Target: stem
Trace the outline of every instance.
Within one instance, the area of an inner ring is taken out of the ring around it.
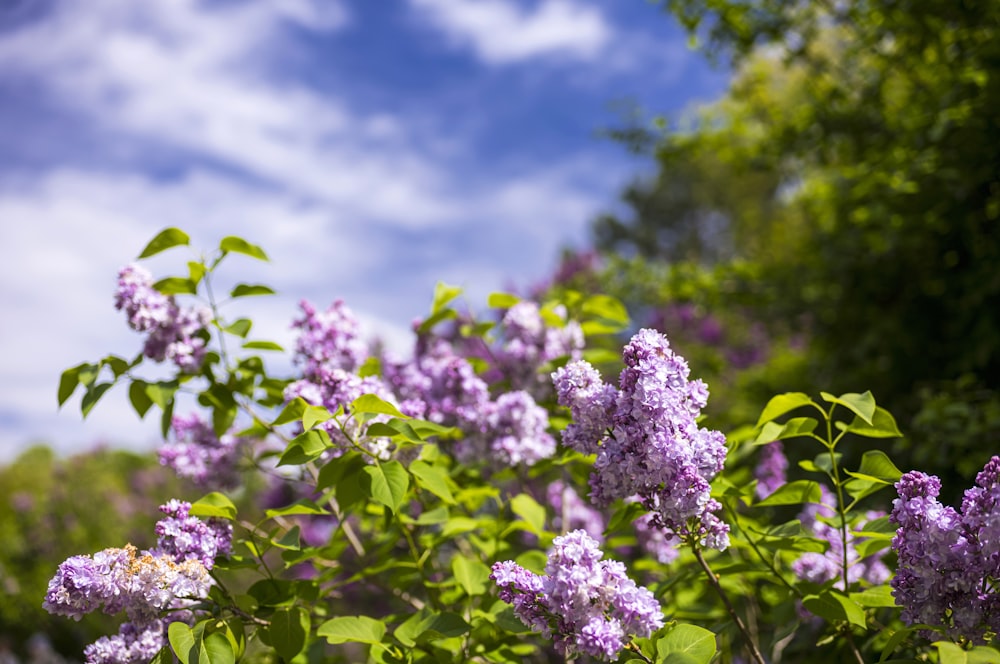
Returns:
[[[633,653],[639,658],[648,664],[653,664],[653,661],[646,657],[634,643],[630,641],[625,647],[625,648]]]
[[[837,494],[837,510],[839,517],[839,526],[841,537],[841,548],[843,591],[848,592],[849,587],[848,572],[847,527],[844,494],[835,453],[836,442],[833,438],[832,430],[833,412],[837,404],[833,404],[826,418],[828,447],[831,463],[831,472]]]
[[[754,551],[757,556],[782,583],[785,586],[800,598],[803,597],[803,593],[786,579],[773,562],[777,559],[777,555],[773,560],[768,560],[758,546],[756,541],[751,537],[750,533],[740,526],[738,514],[731,506],[727,505],[726,508],[733,520],[733,522],[742,532],[745,539]]]
[[[706,574],[710,583],[722,600],[727,610],[743,637],[754,661],[760,664],[767,664],[759,650],[752,636],[743,621],[735,610],[726,593],[719,583],[718,579],[703,556],[699,548],[696,544],[692,546],[692,550],[697,560]]]

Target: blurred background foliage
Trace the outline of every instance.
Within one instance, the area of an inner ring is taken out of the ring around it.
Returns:
[[[1000,449],[996,409],[1000,401],[1000,2],[993,0],[821,0],[812,2],[669,0],[662,7],[679,18],[707,56],[730,63],[736,72],[726,95],[689,118],[624,127],[613,133],[630,147],[653,155],[656,175],[635,181],[622,195],[623,211],[602,216],[594,225],[594,242],[604,258],[601,275],[591,278],[625,301],[639,324],[661,325],[713,389],[712,418],[732,427],[754,417],[769,396],[782,391],[872,391],[898,418],[907,438],[895,448],[900,468],[918,467],[944,476],[945,489],[968,485],[969,473]]]

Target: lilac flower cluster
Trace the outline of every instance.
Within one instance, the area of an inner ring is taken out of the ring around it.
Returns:
[[[780,440],[776,440],[760,447],[760,458],[754,472],[757,483],[755,490],[756,496],[760,499],[767,497],[780,487],[786,483],[787,479],[788,460],[784,454],[783,445]]]
[[[910,625],[918,623],[943,626],[951,638],[982,642],[986,633],[1000,633],[1000,596],[995,591],[995,582],[1000,576],[1000,457],[994,456],[977,476],[976,485],[965,492],[960,512],[939,502],[940,483],[939,478],[915,471],[904,474],[896,485],[899,497],[894,501],[890,519],[899,526],[891,546],[898,554],[898,570],[891,582],[896,603],[903,607],[901,618]]]
[[[546,496],[549,504],[555,513],[552,525],[552,529],[557,531],[566,532],[571,530],[582,529],[592,538],[598,541],[602,541],[605,524],[602,514],[588,505],[573,488],[561,480],[557,480],[548,485]]]
[[[560,404],[569,407],[574,421],[563,433],[563,443],[585,454],[597,454],[590,480],[592,498],[599,506],[634,496],[652,513],[654,527],[665,529],[667,535],[696,539],[711,548],[727,548],[729,527],[714,514],[722,506],[710,496],[710,482],[722,469],[726,454],[725,437],[719,432],[700,428],[695,421],[707,401],[708,389],[701,380],[688,381],[688,363],[672,351],[665,336],[651,329],[642,329],[633,337],[622,352],[625,366],[620,375],[618,390],[604,384],[597,372],[585,361],[572,362],[552,374]]]
[[[475,422],[472,429],[456,448],[456,456],[465,463],[488,458],[505,466],[522,464],[530,466],[542,459],[552,456],[556,450],[556,442],[548,432],[548,414],[526,391],[514,391],[503,394],[494,401],[486,403],[482,412]]]
[[[62,563],[49,583],[43,607],[52,614],[66,616],[78,620],[88,613],[101,610],[108,614],[126,613],[127,619],[117,635],[102,638],[87,647],[84,652],[88,664],[132,664],[149,661],[164,645],[167,624],[182,617],[194,601],[207,597],[211,584],[209,573],[217,554],[230,552],[231,527],[211,521],[207,523],[189,515],[190,504],[172,500],[160,508],[168,517],[157,523],[158,543],[154,550],[139,552],[133,545],[106,549],[91,556],[83,555],[71,557]],[[171,617],[163,617],[169,609]]]
[[[250,440],[228,433],[217,437],[212,426],[195,413],[187,417],[175,416],[172,420],[173,439],[167,442],[157,451],[161,465],[172,468],[177,475],[191,480],[200,487],[216,489],[235,488],[240,482],[238,463]]]
[[[792,570],[799,579],[820,584],[839,578],[838,586],[843,590],[843,576],[845,545],[841,529],[823,520],[836,517],[836,496],[821,484],[821,502],[809,504],[798,516],[802,526],[816,537],[828,542],[829,546],[825,552],[805,552],[792,565]],[[861,558],[857,548],[866,538],[857,536],[848,529],[846,546],[847,562],[847,580],[850,585],[861,581],[873,585],[882,584],[890,578],[891,572],[882,559],[882,553],[877,553]],[[885,512],[873,510],[864,515],[863,524],[885,516]]]
[[[193,373],[199,370],[205,358],[206,348],[202,334],[211,321],[211,311],[205,307],[189,308],[178,306],[172,296],[167,296],[154,289],[152,276],[147,270],[135,264],[128,264],[119,271],[115,302],[116,309],[126,311],[129,326],[136,331],[148,333],[143,352],[145,356],[158,362],[169,359],[184,372]]]
[[[292,327],[300,330],[296,343],[294,361],[304,366],[304,375],[308,378],[316,377],[318,369],[339,369],[349,372],[356,370],[364,361],[367,355],[367,348],[360,336],[360,323],[352,311],[340,300],[335,301],[325,312],[319,312],[307,301],[303,300],[299,303],[303,313],[302,317],[293,321]]]
[[[536,575],[511,561],[498,562],[493,565],[490,578],[496,582],[501,600],[513,605],[515,614],[527,626],[553,640],[558,653],[568,658],[583,654],[606,660],[613,660],[626,645],[629,634],[645,638],[663,625],[662,609],[650,591],[639,587],[627,576],[624,565],[618,561],[604,560],[597,542],[581,529],[554,539],[543,576]]]
[[[566,321],[562,327],[547,325],[536,302],[525,300],[515,304],[508,309],[498,325],[500,343],[491,351],[497,368],[513,389],[527,391],[536,399],[545,398],[551,389],[551,385],[537,370],[547,362],[567,355],[572,359],[579,359],[584,345],[584,337],[581,326],[575,321]],[[565,318],[565,310],[555,312]]]

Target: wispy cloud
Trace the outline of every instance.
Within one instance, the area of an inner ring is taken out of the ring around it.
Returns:
[[[613,28],[596,8],[568,0],[545,0],[529,10],[513,0],[410,0],[411,6],[433,26],[442,31],[456,44],[471,48],[479,59],[489,64],[502,65],[555,56],[570,60],[594,61],[612,40]]]

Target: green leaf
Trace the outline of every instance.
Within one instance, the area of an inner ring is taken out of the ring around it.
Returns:
[[[175,394],[178,388],[178,383],[174,381],[166,382],[146,383],[145,388],[146,394],[151,401],[164,410],[172,403]]]
[[[84,418],[88,415],[96,404],[107,391],[112,387],[113,383],[99,383],[91,386],[85,393],[81,401],[81,411]]]
[[[242,346],[243,349],[254,350],[266,350],[283,352],[284,348],[280,345],[271,341],[259,340],[257,341],[251,341],[245,342]]]
[[[438,282],[435,287],[431,313],[435,314],[441,311],[462,292],[462,288],[448,285],[442,282]]]
[[[380,644],[386,630],[384,623],[366,616],[342,616],[327,621],[317,628],[317,635],[326,639],[329,643],[334,644],[349,642],[354,642],[370,644]]]
[[[203,636],[202,640],[196,642],[196,649],[198,653],[197,664],[235,664],[235,655],[232,647],[227,637],[222,633],[218,632],[214,632]]]
[[[287,465],[303,465],[318,458],[328,449],[333,446],[328,434],[323,429],[311,429],[293,439],[279,459],[278,466]]]
[[[107,366],[112,369],[113,374],[116,379],[125,373],[130,367],[128,362],[121,358],[114,355],[109,355],[101,361],[101,366]]]
[[[229,498],[223,494],[218,492],[211,492],[192,504],[189,512],[191,516],[204,517],[215,517],[230,520],[235,520],[237,514],[237,510],[235,506]]]
[[[154,289],[165,295],[184,294],[197,294],[197,286],[191,279],[179,277],[168,277],[158,281],[153,284]]]
[[[807,394],[796,392],[781,394],[771,398],[762,412],[757,422],[756,426],[760,426],[764,423],[772,420],[790,411],[806,405],[813,404],[813,402]]]
[[[351,413],[356,416],[364,414],[385,414],[400,418],[406,419],[407,417],[392,404],[382,399],[374,394],[364,394],[351,402],[350,409]]]
[[[190,280],[196,284],[202,280],[207,272],[207,269],[205,265],[199,262],[189,261],[188,263]]]
[[[272,423],[276,426],[300,420],[303,414],[310,404],[300,397],[297,397],[287,404],[278,416]]]
[[[271,645],[284,661],[289,662],[305,648],[307,637],[310,631],[311,623],[309,614],[303,607],[292,607],[277,610],[271,617],[268,629]]]
[[[146,391],[147,385],[144,381],[136,380],[131,383],[129,390],[129,398],[132,405],[139,417],[143,418],[153,404]]]
[[[847,408],[869,425],[873,424],[873,416],[875,412],[876,406],[874,398],[869,390],[862,394],[854,393],[846,393],[839,396],[835,396],[825,392],[821,392],[821,397],[827,402],[841,405]]]
[[[717,650],[716,635],[709,630],[694,625],[681,623],[675,626],[663,637],[657,641],[657,662],[689,662],[701,664],[707,664],[714,656]]]
[[[252,321],[245,318],[240,318],[224,328],[225,332],[232,334],[241,338],[245,338],[251,329],[252,327]]]
[[[138,256],[139,259],[147,258],[175,246],[184,245],[188,245],[190,239],[188,235],[179,229],[171,227],[163,230],[150,241]]]
[[[485,593],[487,589],[487,582],[491,573],[490,568],[480,561],[468,558],[459,553],[452,560],[451,566],[454,577],[465,592],[470,596],[477,596]]]
[[[73,394],[80,383],[80,373],[82,369],[94,366],[87,363],[82,364],[69,368],[62,372],[58,390],[58,405],[62,406],[69,397]]]
[[[445,503],[454,504],[455,500],[450,488],[448,475],[444,469],[438,466],[433,466],[424,461],[418,459],[409,465],[409,470],[414,476],[419,486],[442,499]]]
[[[760,501],[753,504],[753,507],[759,507],[779,505],[790,505],[819,502],[821,495],[820,485],[816,482],[809,480],[797,480],[781,486],[768,496]]]
[[[470,626],[460,615],[450,612],[434,613],[427,609],[423,609],[408,618],[392,633],[398,641],[408,648],[412,648],[418,642],[432,641],[442,638],[453,638],[469,632]]]
[[[860,592],[850,594],[850,599],[863,607],[897,607],[896,603],[889,586],[884,584],[866,589]]]
[[[252,284],[238,284],[231,290],[230,297],[235,298],[248,296],[271,295],[275,294],[275,291],[266,285]]]
[[[280,508],[266,510],[265,514],[267,518],[271,519],[277,516],[304,515],[329,515],[329,511],[319,506],[311,500],[305,499],[301,499],[291,504]]]
[[[409,475],[405,468],[398,461],[392,460],[385,463],[376,463],[376,465],[367,465],[362,470],[361,485],[375,501],[387,507],[395,514],[406,497],[409,484]]]
[[[269,260],[265,252],[259,246],[254,245],[239,237],[233,236],[227,236],[221,240],[219,247],[222,252],[227,253],[231,252],[244,254],[258,259],[264,261]]]
[[[803,606],[812,613],[831,622],[841,621],[845,620],[863,629],[867,628],[864,610],[855,602],[838,591],[828,590],[816,595],[808,595],[803,598]]]
[[[170,645],[164,645],[150,661],[149,664],[174,664],[174,657],[173,657]]]
[[[489,308],[508,309],[522,300],[516,295],[506,293],[494,292],[488,296],[487,304]]]
[[[629,322],[629,318],[627,310],[620,300],[611,296],[603,294],[598,294],[589,297],[583,302],[581,310],[583,315],[602,319],[609,323],[616,324],[620,327],[626,326]]]
[[[884,438],[903,437],[899,429],[893,416],[886,410],[880,407],[876,407],[871,423],[868,423],[859,417],[855,418],[850,425],[846,427],[846,431],[862,436],[872,438]]]
[[[863,453],[861,464],[857,473],[846,471],[848,475],[863,479],[874,479],[889,484],[894,483],[900,479],[902,473],[885,453],[880,450],[870,450]]]
[[[992,648],[984,646],[978,646],[966,651],[956,644],[946,641],[938,641],[931,644],[938,649],[940,664],[1000,664],[1000,652]]]
[[[301,420],[303,428],[307,430],[313,428],[318,424],[328,421],[333,417],[331,413],[325,407],[321,406],[308,405],[302,414]]]
[[[510,504],[512,511],[517,515],[524,519],[533,533],[540,536],[544,533],[545,519],[545,509],[529,495],[522,493],[512,498]]]
[[[771,421],[765,422],[760,432],[752,444],[757,445],[763,445],[774,441],[803,436],[807,436],[813,432],[818,425],[816,418],[807,417],[792,418],[782,424]]]
[[[168,640],[175,654],[182,664],[193,664],[190,660],[190,656],[195,647],[196,639],[191,627],[184,623],[179,621],[170,623],[168,630]]]

